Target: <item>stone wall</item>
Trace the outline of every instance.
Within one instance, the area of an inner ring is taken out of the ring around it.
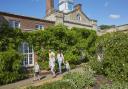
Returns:
[[[70,28],[74,27],[81,28],[93,29],[93,26],[88,25],[84,24],[73,23],[73,22],[68,21],[64,21],[64,25],[68,26]]]
[[[114,27],[109,29],[99,30],[97,31],[97,35],[101,36],[102,35],[107,33],[116,32],[128,32],[128,24],[124,24],[126,25],[122,25]]]

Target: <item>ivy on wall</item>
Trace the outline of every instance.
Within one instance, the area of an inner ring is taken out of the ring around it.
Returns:
[[[23,32],[19,29],[17,29],[9,28],[6,24],[2,26],[1,25],[0,36],[0,63],[1,61],[0,70],[1,74],[0,75],[0,85],[9,83],[25,78],[25,72],[26,71],[22,70],[22,55],[19,51],[19,46],[20,46],[22,42],[28,42],[30,46],[33,46],[34,52],[36,52],[38,56],[38,60],[41,60],[48,61],[48,50],[50,49],[54,49],[54,51],[58,51],[56,50],[60,49],[63,51],[65,58],[65,60],[67,60],[71,63],[76,64],[80,61],[81,55],[81,50],[86,56],[89,55],[93,56],[95,53],[95,46],[94,48],[96,37],[97,39],[96,33],[94,30],[90,30],[83,28],[75,28],[69,29],[65,26],[61,25],[53,26],[47,28],[43,30],[34,31],[30,32]],[[84,60],[88,60],[88,58],[84,56]],[[47,64],[46,66],[48,66],[48,64],[49,63],[44,63]],[[5,66],[5,65],[9,65],[10,66]]]

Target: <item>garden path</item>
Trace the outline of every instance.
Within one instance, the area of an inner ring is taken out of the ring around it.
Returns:
[[[49,73],[51,72],[46,71],[42,71],[42,73],[41,80],[39,81],[34,81],[33,83],[33,78],[31,78],[24,80],[14,83],[2,86],[0,86],[0,89],[25,89],[27,87],[33,86],[37,86],[42,85],[47,83],[52,82],[59,80],[61,80],[63,75],[64,75],[68,72],[66,72],[60,75],[57,75],[56,78],[53,78],[51,74]],[[80,69],[80,68],[78,65],[76,68],[71,70],[72,72],[75,71],[79,71]]]

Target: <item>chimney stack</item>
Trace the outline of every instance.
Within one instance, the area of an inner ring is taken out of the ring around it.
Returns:
[[[80,4],[78,4],[74,6],[74,9],[77,10],[81,10],[82,5]]]
[[[54,0],[46,0],[46,16],[50,15],[54,10]]]

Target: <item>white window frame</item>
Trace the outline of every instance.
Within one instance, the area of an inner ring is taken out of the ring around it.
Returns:
[[[44,26],[41,24],[36,24],[35,27],[37,30],[44,30]]]
[[[20,28],[21,26],[20,21],[12,20],[9,21],[9,26],[13,28]],[[15,25],[18,23],[18,26]]]
[[[21,51],[22,49],[21,53],[22,52],[24,57],[23,60],[23,66],[26,67],[30,67],[34,66],[34,52],[33,47],[31,47],[32,49],[31,48],[32,52],[29,52],[30,48],[29,44],[27,42],[23,42],[21,45]],[[32,64],[30,64],[30,55],[32,55]],[[25,51],[25,45],[27,45],[27,54]],[[25,55],[27,55],[27,60],[25,60]],[[27,61],[27,64],[24,62]]]

